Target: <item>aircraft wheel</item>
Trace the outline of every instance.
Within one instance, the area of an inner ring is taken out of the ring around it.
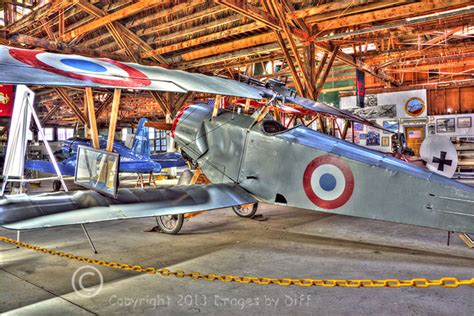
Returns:
[[[53,183],[53,191],[55,191],[55,192],[60,190],[62,185],[60,180],[54,180]]]
[[[184,220],[184,214],[179,214],[175,215],[170,215],[160,216],[156,217],[156,220],[159,227],[162,232],[167,234],[171,234],[173,235],[178,234],[182,227]]]
[[[234,206],[232,207],[234,212],[240,217],[247,218],[252,218],[255,214],[257,211],[258,207],[258,203],[253,203],[255,204],[247,204],[238,206]]]

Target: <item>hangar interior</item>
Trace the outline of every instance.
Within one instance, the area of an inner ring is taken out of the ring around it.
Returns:
[[[0,312],[7,314],[180,314],[189,313],[274,314],[424,313],[469,315],[472,310],[474,243],[474,5],[470,0],[187,0],[116,0],[4,0],[0,5],[0,147],[3,192],[0,198]],[[92,176],[90,163],[98,168]]]

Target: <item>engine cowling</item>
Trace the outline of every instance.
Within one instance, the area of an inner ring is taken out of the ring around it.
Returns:
[[[208,146],[204,124],[205,121],[211,118],[213,106],[206,104],[195,104],[183,108],[178,112],[172,126],[171,133],[177,144],[188,156],[194,160],[196,160],[207,152]]]

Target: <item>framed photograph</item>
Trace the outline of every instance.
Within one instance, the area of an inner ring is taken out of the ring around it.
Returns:
[[[436,122],[436,132],[439,133],[450,133],[455,132],[455,119],[453,118],[444,118],[442,119],[437,119]]]
[[[362,133],[359,134],[359,139],[361,140],[365,140],[366,138],[366,134]]]
[[[394,133],[398,132],[399,128],[399,124],[398,120],[386,120],[388,121],[383,121],[383,128],[390,131]],[[389,132],[385,131],[382,132],[385,134],[390,134]]]
[[[471,128],[472,126],[472,118],[470,117],[458,117],[457,120],[457,127],[460,128]]]
[[[453,118],[449,119],[448,118],[447,125],[447,129],[448,133],[454,133],[456,129],[455,124],[455,119]]]
[[[428,127],[428,134],[430,135],[434,135],[435,133],[435,124],[429,124]]]
[[[369,146],[380,146],[380,134],[376,132],[372,131],[370,131],[367,133],[366,140],[366,145]]]
[[[385,137],[382,137],[382,146],[385,147],[389,147],[389,139],[391,139],[387,136],[383,136]]]
[[[363,131],[363,124],[355,122],[354,125],[354,130],[357,131]]]

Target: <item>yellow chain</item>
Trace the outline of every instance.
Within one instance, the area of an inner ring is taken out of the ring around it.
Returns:
[[[282,286],[294,285],[298,286],[345,287],[350,287],[354,288],[365,287],[386,287],[391,288],[410,287],[425,288],[433,286],[442,286],[448,288],[456,288],[462,285],[469,285],[474,286],[474,279],[459,280],[453,277],[447,277],[435,280],[431,280],[424,278],[417,278],[409,280],[387,279],[381,280],[359,279],[346,280],[338,279],[308,279],[276,278],[241,276],[228,275],[204,274],[197,272],[187,272],[180,270],[173,271],[165,268],[159,269],[152,267],[143,267],[139,265],[133,265],[89,258],[59,251],[52,250],[27,243],[14,240],[6,237],[0,236],[0,241],[21,247],[31,249],[43,253],[79,261],[91,264],[140,273],[157,274],[164,276],[174,276],[178,278],[190,278],[194,280],[219,281],[226,282],[236,282],[246,284],[252,283],[261,285],[276,284]]]

